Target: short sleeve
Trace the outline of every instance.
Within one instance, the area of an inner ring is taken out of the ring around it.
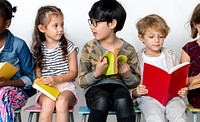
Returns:
[[[78,46],[77,46],[72,42],[68,40],[67,42],[68,44],[67,51],[68,49],[68,55],[70,55],[75,49],[77,54],[78,54],[79,50]]]

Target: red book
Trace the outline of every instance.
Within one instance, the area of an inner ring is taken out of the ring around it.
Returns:
[[[145,85],[148,90],[148,94],[146,94],[146,96],[150,96],[154,98],[160,102],[165,107],[169,100],[170,100],[174,97],[178,96],[178,92],[180,89],[185,87],[186,81],[188,74],[189,66],[190,66],[189,62],[185,62],[174,67],[168,72],[163,69],[153,65],[146,63],[144,63],[143,79],[142,84]]]

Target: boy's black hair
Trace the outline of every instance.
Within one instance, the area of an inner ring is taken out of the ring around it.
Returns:
[[[15,17],[12,15],[14,11],[14,13],[15,13],[17,9],[16,5],[15,7],[12,7],[12,6],[10,2],[6,0],[0,0],[0,17],[5,21],[6,21],[12,18],[13,17]]]
[[[89,12],[89,17],[93,19],[102,20],[107,20],[107,22],[111,22],[114,19],[116,19],[117,23],[115,30],[115,32],[119,31],[123,28],[126,18],[126,12],[122,5],[118,2],[115,0],[100,0],[96,2],[95,2],[92,7],[90,11]]]

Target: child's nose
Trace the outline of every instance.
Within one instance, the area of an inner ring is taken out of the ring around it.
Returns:
[[[59,31],[63,31],[64,29],[64,27],[63,26],[59,26],[58,29]]]
[[[160,38],[158,37],[156,37],[155,40],[155,42],[159,42]]]

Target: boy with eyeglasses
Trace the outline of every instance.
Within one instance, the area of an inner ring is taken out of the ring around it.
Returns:
[[[87,105],[91,110],[89,117],[88,122],[106,122],[107,117],[109,110],[116,110],[117,122],[135,122],[135,114],[133,108],[133,103],[129,93],[129,89],[135,87],[139,83],[140,79],[139,66],[136,54],[135,48],[124,40],[116,36],[116,32],[120,31],[123,28],[126,17],[126,12],[121,4],[115,0],[100,0],[94,3],[89,13],[89,21],[90,28],[95,38],[85,44],[82,50],[80,58],[79,70],[78,83],[84,90]],[[107,68],[109,62],[103,56],[105,52],[110,51],[114,52],[117,47],[119,50],[119,55],[126,55],[128,59],[126,63],[119,61],[118,64],[119,73],[115,75],[106,76],[104,74]]]

